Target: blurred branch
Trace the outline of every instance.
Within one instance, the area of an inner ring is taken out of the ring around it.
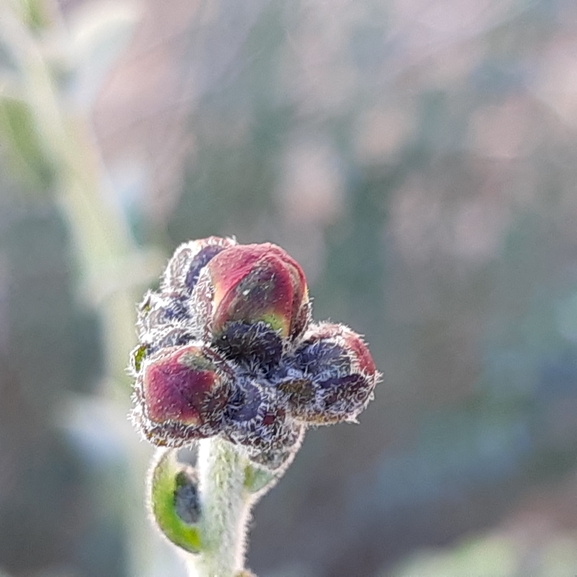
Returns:
[[[125,374],[126,361],[135,340],[135,287],[148,282],[159,268],[162,258],[158,251],[139,248],[132,236],[124,213],[107,180],[93,132],[89,115],[96,84],[103,79],[103,62],[88,58],[82,59],[72,53],[74,46],[69,33],[60,21],[56,5],[47,1],[5,1],[0,8],[0,126],[5,145],[3,152],[11,162],[17,176],[32,195],[53,197],[66,220],[77,256],[80,292],[85,301],[96,309],[100,317],[106,377],[109,384],[123,384],[125,388],[115,394],[127,401],[129,381]],[[150,546],[144,533],[145,525],[132,518],[129,531],[131,539],[133,573],[141,576],[148,564]],[[143,475],[139,460],[125,462],[121,478],[115,477],[107,491],[119,493],[125,487],[133,494]],[[131,31],[123,11],[124,27],[112,19],[108,22],[116,28],[103,41],[114,40],[117,49],[121,44],[117,34]],[[113,61],[108,49],[105,60],[108,65]],[[124,448],[127,453],[134,452],[133,446]],[[70,87],[78,89],[76,95],[71,94]],[[78,93],[87,98],[80,103]]]
[[[6,126],[15,128],[8,137],[16,155],[23,159],[22,167],[36,162],[36,181],[44,177],[44,189],[53,192],[66,218],[78,252],[81,277],[85,284],[83,291],[91,303],[99,305],[105,334],[107,374],[118,380],[123,378],[127,355],[134,342],[134,303],[136,299],[130,288],[143,282],[157,267],[159,259],[157,254],[140,250],[134,243],[121,210],[116,204],[105,178],[97,147],[86,116],[73,107],[57,80],[53,64],[47,55],[43,41],[52,31],[48,25],[41,35],[30,27],[30,22],[41,22],[32,16],[40,11],[39,3],[30,4],[29,12],[10,3],[0,10],[0,36],[17,73],[8,95],[0,96]],[[36,154],[28,163],[26,155],[33,150]],[[27,141],[20,137],[23,127],[27,135]],[[126,270],[132,273],[127,279]]]

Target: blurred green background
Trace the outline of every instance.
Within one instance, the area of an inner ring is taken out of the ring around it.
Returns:
[[[144,514],[144,473],[151,453],[127,423],[130,387],[123,369],[134,340],[134,306],[180,241],[212,235],[234,235],[243,243],[269,241],[282,245],[306,270],[316,318],[343,321],[364,334],[385,377],[359,426],[343,425],[309,432],[298,457],[281,482],[254,510],[248,565],[261,577],[573,577],[577,570],[577,8],[573,0],[122,0],[0,0],[0,575],[22,577],[184,577],[180,560],[152,529]]]

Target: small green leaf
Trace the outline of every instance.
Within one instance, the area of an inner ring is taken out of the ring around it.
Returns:
[[[251,465],[245,467],[245,473],[244,486],[247,491],[252,494],[271,489],[278,479],[273,473],[265,469]]]
[[[150,473],[150,507],[154,518],[159,528],[172,543],[191,553],[199,553],[202,549],[200,530],[198,522],[201,514],[196,481],[190,469],[177,463],[174,450],[164,450],[153,466]]]
[[[134,369],[137,373],[141,370],[142,362],[146,356],[148,347],[147,345],[141,345],[132,351],[132,365]]]

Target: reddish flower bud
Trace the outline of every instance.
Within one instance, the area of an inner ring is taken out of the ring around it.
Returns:
[[[300,266],[285,251],[274,245],[267,244],[237,245],[224,250],[214,257],[206,266],[207,279],[210,289],[210,294],[199,298],[199,302],[210,298],[210,317],[212,334],[217,337],[223,332],[227,324],[232,322],[255,323],[260,321],[264,322],[284,338],[293,338],[300,334],[309,321],[309,308],[308,293],[305,276]]]
[[[132,353],[131,370],[136,377],[133,419],[140,430],[152,443],[162,446],[180,447],[196,439],[219,435],[242,447],[245,454],[258,466],[277,471],[289,463],[301,442],[305,426],[353,420],[367,405],[379,376],[367,347],[358,335],[343,325],[322,322],[310,327],[310,306],[305,276],[300,266],[283,250],[272,244],[237,245],[235,240],[211,237],[181,245],[169,262],[158,292],[148,292],[140,306],[138,324],[140,344]]]
[[[337,360],[346,363],[345,359],[337,354],[336,350],[344,349],[348,351],[348,361],[352,363],[352,370],[356,372],[362,372],[373,376],[377,370],[369,349],[361,337],[346,325],[335,323],[322,322],[311,326],[303,338],[303,343],[299,348],[303,352],[305,361],[310,363],[313,357],[328,367],[335,364]],[[319,348],[318,355],[314,354],[315,347]],[[331,356],[334,360],[326,359],[327,355]]]
[[[279,390],[286,395],[291,414],[298,420],[313,424],[328,424],[336,422],[354,420],[371,399],[374,388],[380,376],[376,369],[367,347],[360,336],[344,325],[329,323],[321,323],[311,327],[304,336],[303,341],[295,351],[293,365],[296,369],[295,374],[279,383]]]
[[[345,325],[341,324],[325,322],[321,322],[311,326],[303,338],[303,345],[313,345],[316,343],[323,344],[325,343],[347,349],[350,354],[349,358],[353,365],[353,370],[374,375],[376,372],[376,368],[369,350],[367,346],[358,334]]]
[[[136,407],[133,416],[136,423],[150,441],[160,446],[180,446],[192,440],[217,434],[220,432],[224,409],[229,399],[230,385],[228,372],[211,351],[209,357],[204,347],[196,345],[182,346],[162,349],[141,363],[141,370],[136,383],[135,395]]]

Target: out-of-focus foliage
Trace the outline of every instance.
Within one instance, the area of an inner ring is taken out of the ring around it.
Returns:
[[[89,79],[94,84],[102,68],[95,59],[82,59],[75,43],[83,35],[80,22],[67,28],[52,3],[31,0],[0,4],[0,261],[0,315],[1,319],[0,360],[0,563],[14,575],[125,575],[128,566],[136,572],[136,549],[146,550],[146,538],[140,544],[127,538],[126,517],[131,506],[123,503],[123,493],[131,488],[129,455],[140,453],[126,435],[126,387],[120,405],[103,418],[98,409],[107,402],[91,395],[96,391],[112,396],[123,378],[126,356],[132,344],[135,294],[130,292],[148,266],[146,254],[139,253],[126,231],[123,215],[114,208],[114,196],[106,197],[107,189],[86,121],[86,90],[78,90]],[[127,281],[119,275],[130,275],[130,260],[139,262],[142,270]],[[106,10],[109,25],[117,20]],[[111,36],[99,44],[111,47]]]
[[[102,70],[122,44],[119,36],[129,17],[116,3],[61,0],[62,18],[50,34],[43,32],[42,2],[21,4],[36,7],[31,29],[41,37],[67,105],[93,119],[108,176],[107,202],[128,224],[137,243],[159,245],[169,253],[179,241],[210,235],[237,235],[241,242],[271,241],[281,245],[305,267],[317,317],[341,319],[365,334],[385,379],[360,425],[311,432],[287,476],[257,508],[248,561],[258,575],[324,577],[424,574],[472,567],[483,550],[503,551],[495,572],[518,567],[526,542],[501,530],[472,542],[465,536],[530,512],[544,523],[529,547],[541,561],[534,574],[555,575],[552,557],[577,571],[573,557],[562,553],[577,529],[577,277],[574,257],[577,247],[577,111],[576,6],[571,0],[340,0],[324,1],[148,0],[138,3],[141,18],[129,46],[106,76]],[[7,144],[1,150],[0,263],[0,302],[6,370],[2,371],[1,434],[0,476],[0,508],[20,493],[18,515],[53,538],[41,553],[30,546],[30,527],[20,535],[0,510],[0,564],[18,577],[62,565],[81,575],[121,575],[123,540],[113,510],[80,489],[73,521],[93,522],[95,508],[114,531],[80,530],[69,520],[49,530],[57,493],[68,507],[72,475],[38,439],[48,442],[54,424],[31,427],[39,400],[60,408],[76,386],[89,391],[99,367],[97,317],[78,307],[77,287],[93,283],[79,268],[75,223],[58,201],[61,173],[38,136],[39,119],[21,104],[37,94],[12,82],[18,73],[9,51],[1,48],[0,129]],[[73,439],[90,439],[76,459],[97,463],[104,476],[115,476],[94,455],[110,446],[107,435],[85,433],[97,410],[89,402]],[[75,77],[69,67],[100,55],[103,62]],[[121,266],[123,278],[147,277],[135,261]],[[419,554],[402,567],[398,561],[422,547],[448,548],[444,552]],[[53,465],[41,474],[32,465],[48,454]],[[74,26],[80,21],[88,26],[81,42]],[[150,572],[178,574],[159,563]],[[95,559],[117,564],[104,570]],[[42,200],[29,193],[49,190]],[[59,53],[63,37],[72,43]]]
[[[576,533],[554,532],[551,527],[527,527],[517,527],[515,531],[503,534],[494,534],[475,539],[464,540],[451,550],[425,551],[415,555],[391,573],[388,577],[413,577],[417,576],[436,577],[461,577],[465,575],[473,575],[477,577],[516,577],[522,575],[530,575],[534,577],[573,577],[577,566],[577,554],[575,548]]]

